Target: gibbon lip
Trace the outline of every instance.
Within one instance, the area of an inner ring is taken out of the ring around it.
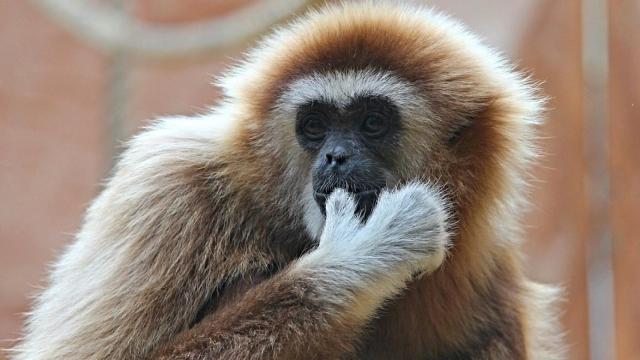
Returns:
[[[379,188],[369,189],[356,192],[348,191],[353,197],[357,204],[356,213],[360,215],[363,221],[367,219],[371,213],[377,202],[379,194],[383,188]],[[322,192],[314,191],[314,199],[321,211],[323,215],[326,215],[326,202],[332,192]],[[330,190],[333,192],[336,188]]]
[[[376,188],[378,189],[371,189],[359,191],[350,191],[346,189],[349,193],[358,197],[372,195],[376,195],[380,193],[382,189],[380,188]],[[314,191],[314,196],[328,198],[331,194],[331,193],[340,188],[333,188],[335,189],[331,189],[329,192],[321,191]]]

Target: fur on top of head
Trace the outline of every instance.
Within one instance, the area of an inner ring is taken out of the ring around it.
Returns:
[[[270,108],[291,83],[305,75],[335,71],[371,69],[390,72],[407,81],[420,84],[423,89],[441,90],[435,87],[446,83],[452,84],[455,94],[446,99],[448,105],[460,105],[460,109],[470,111],[475,107],[481,106],[496,92],[508,92],[522,102],[531,101],[535,111],[539,105],[532,95],[528,84],[512,71],[512,67],[495,51],[485,45],[463,25],[444,14],[420,5],[393,1],[355,1],[329,5],[312,11],[269,34],[253,49],[248,52],[243,62],[220,79],[218,83],[227,97],[236,100],[243,99],[263,110]],[[461,95],[470,95],[466,100]]]

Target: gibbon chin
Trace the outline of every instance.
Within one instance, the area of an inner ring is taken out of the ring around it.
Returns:
[[[418,6],[384,2],[355,2],[327,6],[309,13],[266,37],[241,62],[220,80],[224,98],[209,114],[161,119],[131,140],[106,188],[88,209],[84,225],[52,270],[48,287],[39,295],[29,315],[23,340],[14,351],[15,360],[58,359],[504,359],[557,359],[563,356],[551,303],[557,291],[525,279],[520,252],[519,215],[523,209],[528,167],[536,155],[533,139],[543,103],[534,86],[460,24],[443,15]]]

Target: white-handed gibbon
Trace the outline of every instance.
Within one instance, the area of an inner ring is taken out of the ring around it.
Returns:
[[[531,84],[457,22],[423,7],[385,2],[355,2],[327,6],[306,15],[268,36],[220,81],[224,98],[208,115],[162,119],[131,140],[106,188],[89,208],[81,232],[53,268],[49,284],[36,301],[28,317],[24,339],[15,350],[14,359],[381,359],[553,359],[562,357],[550,303],[555,291],[525,279],[522,268],[518,216],[523,206],[527,167],[535,157],[534,128],[540,119],[542,102]]]

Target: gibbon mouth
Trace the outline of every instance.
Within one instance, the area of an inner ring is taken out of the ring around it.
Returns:
[[[364,219],[368,218],[376,204],[379,195],[383,188],[374,188],[376,189],[371,189],[359,191],[348,191],[353,196],[357,203],[356,213]],[[333,191],[338,188],[334,188],[328,191],[314,191],[314,199],[319,207],[323,215],[326,215],[326,202]]]

